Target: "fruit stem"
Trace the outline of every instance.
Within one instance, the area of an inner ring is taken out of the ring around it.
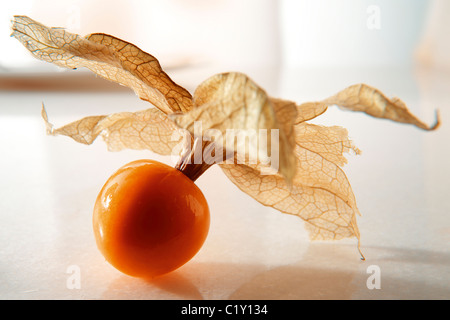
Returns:
[[[203,156],[203,153],[206,147],[212,143],[209,141],[202,141],[202,139],[197,137],[193,138],[190,139],[188,138],[186,145],[181,154],[178,162],[175,167],[178,170],[185,174],[188,178],[194,182],[208,169],[215,163],[206,162]],[[189,147],[193,144],[193,148]]]

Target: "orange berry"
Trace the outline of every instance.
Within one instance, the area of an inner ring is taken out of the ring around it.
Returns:
[[[100,191],[95,204],[93,218],[94,235],[99,249],[109,263],[124,273],[136,277],[151,278],[171,272],[188,262],[201,248],[209,232],[210,218],[208,204],[201,190],[186,176],[180,171],[167,165],[151,160],[138,160],[125,165],[111,176]]]

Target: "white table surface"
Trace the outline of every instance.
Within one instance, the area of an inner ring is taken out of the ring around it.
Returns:
[[[282,214],[258,203],[235,187],[217,167],[210,168],[197,182],[208,200],[211,211],[211,226],[208,238],[200,252],[189,262],[175,272],[150,282],[124,275],[109,265],[96,248],[91,222],[93,203],[103,183],[117,168],[135,159],[151,158],[172,164],[171,159],[145,151],[125,151],[110,153],[100,139],[90,146],[80,145],[68,138],[46,136],[40,114],[41,102],[45,103],[50,121],[59,126],[84,116],[147,108],[149,104],[140,100],[130,91],[77,92],[27,91],[2,90],[0,94],[0,299],[443,299],[450,299],[450,73],[434,72],[419,74],[407,69],[340,70],[285,70],[277,73],[261,69],[249,74],[272,95],[292,99],[301,102],[325,98],[353,83],[364,82],[379,88],[389,96],[398,95],[412,111],[427,122],[432,122],[435,108],[441,109],[442,127],[436,132],[425,132],[410,126],[398,124],[332,108],[315,122],[344,126],[363,153],[359,156],[349,155],[345,170],[352,185],[362,216],[358,218],[361,235],[361,246],[367,261],[361,261],[354,239],[331,242],[310,242],[300,218]],[[190,90],[213,72],[226,70],[185,70],[172,71],[172,77]],[[381,288],[369,290],[366,284],[372,265],[379,267]],[[79,270],[80,288],[71,288],[69,284],[72,270]]]

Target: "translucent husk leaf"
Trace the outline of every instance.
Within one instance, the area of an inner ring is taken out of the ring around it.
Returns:
[[[310,238],[314,240],[336,240],[344,238],[353,237],[360,238],[359,232],[357,227],[355,214],[356,208],[352,208],[339,197],[327,190],[321,188],[306,185],[296,182],[290,187],[287,186],[285,180],[281,177],[277,175],[261,175],[258,169],[254,168],[249,165],[231,165],[221,164],[222,169],[230,180],[238,186],[243,191],[264,205],[272,207],[284,213],[295,215],[306,221],[306,226],[310,233]]]
[[[12,36],[19,40],[36,58],[52,63],[59,66],[73,69],[84,67],[104,78],[131,88],[142,99],[148,101],[165,113],[189,110],[192,105],[191,95],[188,91],[174,83],[162,69],[157,59],[132,44],[109,35],[103,34],[93,34],[83,37],[69,32],[61,28],[49,28],[25,16],[15,16],[12,25]]]
[[[240,73],[225,73],[215,75],[200,84],[194,94],[194,107],[186,113],[173,115],[173,119],[177,125],[195,134],[208,137],[212,128],[219,132],[222,139],[217,145],[225,148],[232,144],[235,154],[241,155],[240,162],[247,160],[266,161],[267,151],[272,149],[272,143],[277,143],[279,152],[279,167],[276,168],[287,181],[291,181],[295,173],[296,160],[293,153],[292,124],[280,118],[286,116],[281,114],[278,120],[272,100],[267,96],[266,92],[245,75]],[[269,136],[273,130],[277,130],[279,141],[272,141],[269,137],[263,144],[258,137],[253,141],[240,145],[233,135],[233,141],[227,141],[229,130],[240,130],[247,132],[258,133],[263,129]],[[201,123],[201,132],[195,132],[195,123]],[[296,113],[295,108],[290,107],[291,112]]]
[[[179,129],[166,115],[157,109],[153,108],[136,112],[127,112],[117,113],[106,116],[94,116],[86,117],[63,126],[59,128],[55,128],[48,120],[48,117],[44,107],[42,109],[42,116],[46,124],[47,132],[52,135],[62,135],[70,137],[79,143],[88,144],[92,144],[98,136],[102,136],[110,151],[119,151],[123,149],[130,149],[141,150],[146,149],[162,155],[171,155],[176,146],[178,145],[183,137],[182,135],[174,135],[174,132]]]
[[[363,112],[373,117],[390,120],[401,123],[410,124],[424,130],[431,131],[437,129],[440,124],[439,114],[436,111],[436,120],[434,124],[428,125],[423,122],[410,112],[403,101],[396,97],[389,99],[379,90],[365,84],[355,84],[322,101],[302,104],[298,107],[300,115],[302,109],[308,110],[308,114],[315,114],[319,115],[326,111],[327,106],[336,105],[341,108],[352,111]],[[309,120],[315,117],[309,117]],[[312,108],[314,111],[310,111]]]
[[[361,153],[348,138],[347,130],[338,126],[327,127],[310,124],[303,122],[294,126],[295,147],[294,152],[297,159],[296,172],[291,185],[288,185],[281,175],[261,175],[259,165],[232,165],[220,164],[222,169],[231,181],[242,190],[264,205],[272,207],[284,213],[295,215],[305,220],[312,240],[334,240],[349,237],[355,237],[359,240],[360,236],[356,221],[356,217],[359,213],[351,186],[344,172],[341,167],[347,162],[344,153],[353,152],[357,154]],[[291,104],[277,103],[276,112],[284,112],[283,108]]]

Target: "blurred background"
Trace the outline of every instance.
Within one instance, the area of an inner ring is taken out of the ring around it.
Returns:
[[[208,73],[232,70],[250,71],[265,81],[276,76],[281,69],[371,67],[369,68],[406,67],[419,63],[424,65],[450,69],[449,24],[450,4],[444,0],[349,0],[345,2],[332,0],[305,1],[287,0],[276,1],[272,0],[221,0],[119,1],[95,0],[90,1],[74,0],[53,1],[49,0],[21,0],[0,3],[0,68],[1,74],[56,70],[51,65],[39,62],[30,56],[16,40],[9,38],[11,16],[18,14],[28,15],[48,26],[59,26],[83,35],[95,32],[108,33],[127,40],[156,56],[166,68],[187,67],[208,68]]]
[[[101,0],[16,0],[0,2],[0,298],[69,298],[162,298],[267,299],[450,298],[450,203],[448,199],[450,187],[450,125],[450,0],[139,0],[123,1]],[[281,215],[273,209],[261,205],[243,193],[226,178],[216,165],[196,181],[208,200],[213,217],[208,240],[194,260],[178,272],[153,283],[147,283],[121,275],[106,264],[95,247],[91,229],[92,205],[101,187],[111,173],[129,161],[146,157],[169,163],[166,158],[144,151],[127,150],[110,154],[101,140],[89,146],[77,144],[65,137],[47,137],[40,114],[41,104],[45,104],[51,122],[59,126],[86,116],[138,110],[150,107],[129,89],[98,78],[86,70],[64,70],[33,58],[18,41],[10,37],[10,20],[15,15],[27,15],[47,26],[60,27],[83,35],[97,32],[108,33],[128,41],[157,57],[172,79],[192,92],[200,82],[219,72],[236,71],[245,72],[271,95],[299,102],[322,100],[355,83],[366,83],[379,89],[388,96],[399,96],[413,113],[428,123],[435,122],[435,111],[439,108],[442,124],[438,131],[430,132],[333,108],[317,119],[321,124],[343,126],[362,153],[359,157],[350,156],[345,171],[353,188],[362,217],[358,219],[366,262],[361,263],[354,241],[320,244],[310,243],[302,221],[294,216]],[[368,290],[366,269],[372,263],[382,269],[382,290]],[[71,290],[66,287],[67,269],[74,264],[82,271],[81,290]]]

